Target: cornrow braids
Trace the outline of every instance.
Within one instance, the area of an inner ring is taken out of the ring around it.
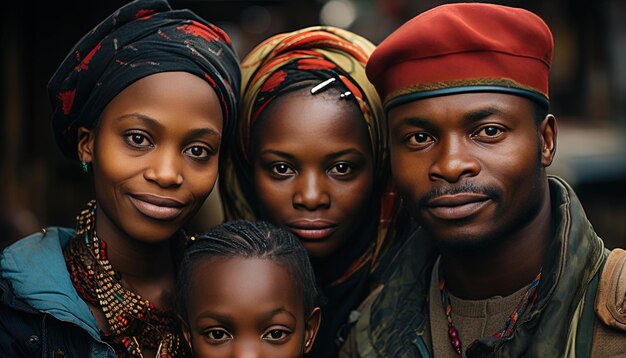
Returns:
[[[199,262],[213,258],[254,258],[271,260],[286,268],[293,280],[296,287],[300,292],[304,300],[305,312],[310,313],[317,303],[318,291],[313,270],[306,251],[299,239],[289,231],[264,221],[237,220],[222,224],[207,232],[196,235],[196,239],[189,244],[184,253],[179,267],[176,285],[176,300],[179,313],[186,321],[189,284],[191,274]]]

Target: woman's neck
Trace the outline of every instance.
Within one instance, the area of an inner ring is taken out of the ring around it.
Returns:
[[[143,296],[160,295],[163,291],[167,291],[173,286],[175,266],[172,255],[170,240],[157,243],[147,243],[136,240],[119,229],[98,206],[96,214],[96,231],[98,238],[106,243],[108,260],[115,271],[121,274],[124,284],[137,293]]]
[[[311,257],[311,262],[317,279],[321,287],[326,287],[346,273],[349,268],[368,250],[372,242],[375,238],[376,232],[376,221],[373,221],[355,233],[335,252],[328,257],[320,258],[315,258]]]

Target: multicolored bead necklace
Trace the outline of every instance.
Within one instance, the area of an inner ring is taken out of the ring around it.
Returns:
[[[499,339],[510,336],[515,330],[516,325],[519,318],[524,312],[528,306],[535,302],[537,298],[536,289],[540,281],[541,275],[541,269],[539,273],[535,278],[526,291],[523,297],[513,312],[506,321],[503,327],[492,335],[496,338]],[[462,356],[462,345],[458,331],[452,322],[451,311],[451,301],[445,283],[442,264],[439,265],[439,289],[441,297],[441,301],[448,323],[448,335],[452,346],[460,358]]]
[[[158,309],[149,301],[123,287],[120,274],[113,269],[107,257],[107,245],[97,237],[95,227],[96,202],[91,200],[86,209],[77,216],[77,225],[76,236],[70,242],[64,252],[72,283],[81,297],[89,303],[102,309],[110,328],[110,333],[103,334],[103,338],[115,348],[118,357],[143,357],[142,347],[157,350],[156,358],[190,357],[187,346],[183,342],[181,326],[173,312]]]

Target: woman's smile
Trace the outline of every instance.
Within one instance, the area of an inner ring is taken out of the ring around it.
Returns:
[[[131,202],[136,209],[144,215],[152,219],[165,221],[172,220],[179,216],[183,212],[187,205],[183,202],[176,199],[157,196],[149,194],[130,194],[129,197]]]

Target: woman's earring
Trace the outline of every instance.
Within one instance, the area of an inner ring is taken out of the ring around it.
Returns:
[[[87,173],[89,169],[88,167],[88,163],[85,161],[81,161],[82,167],[82,171],[86,173]]]

